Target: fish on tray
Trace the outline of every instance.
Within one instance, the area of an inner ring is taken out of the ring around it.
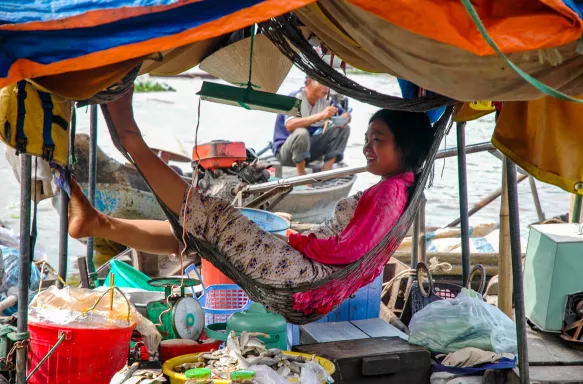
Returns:
[[[126,366],[121,370],[115,374],[113,378],[111,379],[110,384],[158,384],[165,383],[166,379],[164,378],[163,374],[142,370],[138,370],[139,363],[135,362],[130,366]]]
[[[212,371],[214,379],[229,379],[231,372],[242,369],[248,369],[252,366],[259,365],[265,365],[276,371],[279,375],[285,379],[300,378],[302,368],[309,360],[301,356],[295,356],[283,354],[281,350],[276,348],[267,349],[262,341],[258,337],[270,338],[267,334],[243,331],[238,338],[233,330],[231,331],[227,339],[225,348],[215,351],[200,354],[197,362],[181,364],[173,368],[176,373],[183,373],[190,369],[199,368],[207,368]]]

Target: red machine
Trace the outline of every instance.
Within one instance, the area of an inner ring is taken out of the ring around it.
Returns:
[[[230,168],[237,164],[247,160],[247,153],[245,145],[243,142],[233,142],[222,140],[218,140],[205,143],[193,148],[192,156],[192,160],[199,163],[203,168],[208,169],[215,170],[223,168]]]
[[[266,182],[270,179],[270,174],[267,170],[271,164],[263,164],[258,162],[258,158],[252,150],[248,150],[243,142],[232,142],[224,140],[217,140],[195,146],[192,152],[192,169],[198,171],[198,175],[192,175],[198,177],[198,186],[202,193],[221,198],[231,202],[236,195],[237,189],[241,184],[254,184]]]

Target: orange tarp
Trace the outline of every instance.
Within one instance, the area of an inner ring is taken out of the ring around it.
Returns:
[[[473,0],[472,2],[490,35],[504,53],[508,53],[560,46],[579,39],[583,32],[582,21],[574,11],[569,8],[560,0]],[[347,0],[351,3],[400,27],[428,38],[461,48],[478,55],[490,55],[495,54],[482,37],[459,0]]]
[[[583,180],[583,105],[571,102],[559,100],[551,97],[544,97],[537,100],[512,102],[505,103],[499,116],[492,141],[497,148],[514,162],[540,181],[555,185],[571,193],[576,193],[575,185]],[[583,194],[583,189],[578,192]]]
[[[355,0],[321,0],[295,11],[302,22],[321,39],[324,44],[346,62],[356,67],[369,71],[393,74],[434,92],[462,101],[489,100],[504,101],[538,99],[544,94],[525,81],[497,55],[480,56],[461,48],[438,41],[410,31],[360,8],[351,3]],[[583,56],[577,52],[578,41],[574,41],[563,46],[508,54],[508,58],[526,72],[549,86],[571,95],[580,95],[583,91]]]

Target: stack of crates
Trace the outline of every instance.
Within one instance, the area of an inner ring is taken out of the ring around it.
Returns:
[[[382,287],[382,283],[383,275],[381,274],[370,284],[360,289],[350,298],[343,303],[337,308],[321,319],[316,323],[325,323],[378,318],[380,315],[380,310]],[[300,331],[297,325],[288,324],[287,335],[288,348],[299,345],[300,337]]]

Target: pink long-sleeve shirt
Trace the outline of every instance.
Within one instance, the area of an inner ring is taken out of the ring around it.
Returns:
[[[338,235],[322,239],[317,238],[314,234],[305,235],[299,234],[293,234],[289,236],[289,244],[309,258],[320,263],[332,265],[344,265],[349,264],[357,260],[367,253],[382,240],[404,212],[408,199],[408,188],[414,183],[414,173],[406,172],[383,180],[370,188],[364,191],[358,203],[353,217],[343,231]]]

